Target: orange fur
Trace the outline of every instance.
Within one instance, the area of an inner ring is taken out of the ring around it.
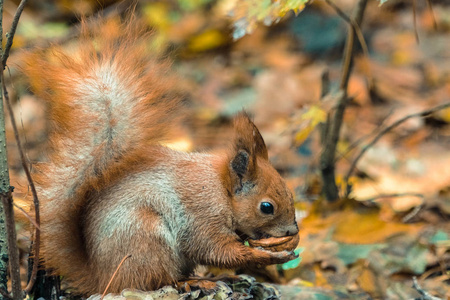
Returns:
[[[198,263],[233,268],[286,262],[295,257],[292,253],[267,251],[243,246],[243,239],[297,234],[292,197],[283,180],[269,163],[266,146],[256,127],[244,113],[235,119],[235,137],[227,153],[182,153],[168,149],[158,144],[174,123],[180,106],[178,93],[174,92],[174,80],[167,72],[170,64],[157,58],[149,57],[146,48],[148,35],[131,21],[119,28],[107,22],[90,29],[84,24],[79,49],[71,53],[55,47],[50,55],[41,50],[29,55],[24,68],[37,95],[47,101],[54,130],[50,138],[52,149],[48,163],[40,164],[35,175],[42,207],[41,225],[44,264],[56,274],[62,275],[82,295],[102,292],[123,257],[130,254],[110,286],[110,292],[119,292],[125,288],[154,289],[177,282],[182,277],[191,274]],[[271,202],[275,208],[272,214],[263,213],[260,208],[261,202]]]

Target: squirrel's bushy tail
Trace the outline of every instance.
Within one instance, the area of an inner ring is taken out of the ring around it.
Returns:
[[[48,103],[49,113],[52,123],[50,137],[51,151],[49,162],[37,167],[36,179],[42,208],[41,227],[45,265],[66,276],[69,281],[85,280],[74,285],[86,286],[86,290],[92,290],[91,286],[97,286],[95,276],[90,269],[81,227],[83,211],[89,194],[111,183],[132,164],[139,164],[139,157],[150,147],[159,141],[173,122],[180,97],[174,91],[173,79],[166,73],[170,66],[167,61],[156,58],[148,51],[150,40],[144,29],[132,20],[122,25],[115,21],[105,21],[94,25],[83,22],[81,36],[76,49],[72,51],[58,47],[47,50],[40,50],[28,55],[23,69],[30,79],[33,92]]]

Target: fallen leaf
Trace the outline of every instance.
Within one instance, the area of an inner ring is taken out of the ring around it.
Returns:
[[[223,33],[216,29],[209,29],[191,38],[188,44],[188,49],[193,52],[200,52],[210,50],[216,48],[225,44],[227,39]]]
[[[331,217],[335,219],[336,226],[333,236],[334,239],[339,242],[353,244],[371,244],[384,242],[389,237],[401,233],[415,234],[424,226],[420,224],[406,224],[394,222],[386,222],[380,219],[380,217],[377,211],[373,211],[366,213],[359,213],[352,210],[348,209]]]

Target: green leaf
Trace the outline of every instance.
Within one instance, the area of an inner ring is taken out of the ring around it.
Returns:
[[[449,240],[449,235],[445,232],[441,230],[438,230],[430,239],[430,243],[434,244],[438,244],[440,242]]]
[[[386,247],[386,244],[362,244],[364,245],[351,244],[339,243],[339,250],[337,256],[347,265],[351,264],[355,262],[359,259],[366,259],[371,251],[385,247]]]
[[[294,269],[294,268],[298,267],[302,259],[300,256],[299,257],[295,259],[285,263],[281,265],[281,268],[284,270]],[[296,255],[298,255],[304,251],[304,248],[299,248],[294,251]]]

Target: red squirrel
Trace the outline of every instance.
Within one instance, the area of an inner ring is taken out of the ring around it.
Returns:
[[[50,51],[36,51],[28,55],[24,70],[30,80],[33,92],[47,102],[52,126],[50,137],[51,150],[47,162],[36,165],[35,178],[41,205],[42,258],[45,267],[64,278],[79,294],[86,295],[103,292],[119,263],[125,256],[132,255],[121,266],[108,291],[117,293],[126,288],[149,290],[176,283],[192,273],[198,264],[229,268],[233,268],[284,263],[297,257],[292,251],[275,252],[244,245],[246,239],[293,236],[298,234],[292,194],[281,177],[269,162],[267,149],[259,131],[244,112],[234,119],[234,136],[227,151],[207,153],[184,153],[164,147],[160,143],[177,116],[180,105],[179,96],[173,91],[176,84],[168,71],[171,67],[165,60],[148,56],[148,37],[140,27],[129,22],[121,27],[105,24],[93,26],[83,25],[79,48],[73,52],[55,47]]]

